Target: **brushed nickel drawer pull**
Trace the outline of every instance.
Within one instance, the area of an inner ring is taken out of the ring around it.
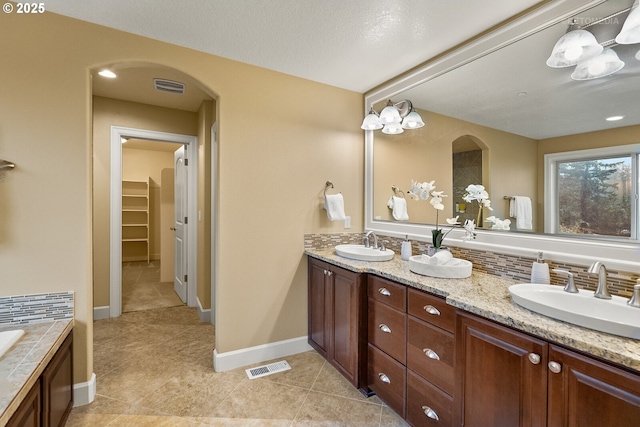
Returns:
[[[562,366],[560,363],[553,361],[552,361],[548,363],[548,366],[551,371],[552,372],[557,374],[561,372],[562,370]]]
[[[424,305],[424,310],[428,313],[434,315],[439,315],[441,314],[439,310],[431,305],[426,305],[425,307]]]
[[[389,377],[383,373],[378,373],[379,377],[382,382],[390,384],[391,382]]]
[[[380,324],[379,327],[383,332],[387,333],[391,333],[391,329],[385,324]]]
[[[379,293],[385,296],[390,296],[391,294],[389,290],[384,287],[380,288],[378,290]]]
[[[422,408],[426,416],[437,421],[439,421],[439,418],[437,414],[434,410],[427,406],[422,406]]]
[[[528,358],[531,363],[535,365],[539,364],[541,361],[541,356],[535,353],[529,353]]]
[[[423,351],[427,357],[431,358],[429,359],[440,360],[439,355],[434,351],[428,348],[424,348]]]

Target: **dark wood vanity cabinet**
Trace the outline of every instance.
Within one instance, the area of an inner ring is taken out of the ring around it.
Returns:
[[[71,331],[39,378],[8,422],[7,427],[61,427],[65,425],[73,404],[73,365],[72,342],[72,335]]]
[[[357,388],[364,388],[366,384],[366,284],[365,275],[352,272],[313,258],[309,258],[308,275],[308,343],[326,359],[346,378]]]
[[[481,318],[458,311],[457,368],[458,377],[456,396],[460,420],[455,425],[470,426],[629,427],[640,425],[640,376],[622,369]]]

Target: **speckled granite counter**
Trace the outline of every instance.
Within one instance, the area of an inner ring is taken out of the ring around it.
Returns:
[[[26,295],[0,298],[0,331],[6,331],[22,329],[25,333],[0,359],[0,425],[4,427],[38,379],[61,345],[73,328],[73,292],[62,292],[58,293]]]
[[[397,253],[392,260],[385,262],[372,262],[356,261],[337,256],[334,249],[306,249],[305,253],[310,256],[352,271],[378,275],[412,287],[445,297],[448,304],[453,306],[556,343],[561,344],[632,369],[640,372],[640,340],[629,339],[595,331],[556,320],[533,312],[519,306],[511,300],[508,287],[516,281],[482,273],[473,272],[471,277],[464,279],[442,279],[422,276],[411,272],[407,261],[402,261]]]

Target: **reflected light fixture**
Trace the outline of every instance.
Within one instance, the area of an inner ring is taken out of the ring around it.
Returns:
[[[113,71],[106,69],[104,69],[97,73],[101,76],[107,78],[116,78],[117,76]]]
[[[610,48],[605,48],[602,53],[597,56],[579,63],[570,77],[574,80],[588,80],[608,76],[618,71],[624,67],[625,63],[621,61],[615,51]]]
[[[411,101],[405,100],[393,103],[390,99],[387,104],[379,114],[372,108],[362,121],[361,129],[366,130],[377,130],[381,129],[384,134],[398,134],[403,133],[405,129],[417,129],[423,127],[425,124],[421,116],[414,109]]]
[[[615,39],[616,43],[621,44],[629,44],[640,43],[640,12],[639,1],[635,0],[630,12],[625,21],[620,32]]]
[[[608,121],[618,121],[623,119],[625,117],[620,115],[618,116],[611,116],[606,118],[605,120]]]
[[[580,29],[574,19],[569,27],[568,31],[556,43],[551,54],[546,63],[549,67],[556,68],[561,68],[575,65],[579,62],[597,56],[603,51],[603,47],[599,44],[594,35],[590,32],[584,29]]]

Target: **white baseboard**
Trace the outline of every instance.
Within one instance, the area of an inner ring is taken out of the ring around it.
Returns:
[[[108,306],[101,306],[99,307],[94,307],[93,310],[93,320],[99,320],[106,319],[110,318],[110,307]]]
[[[223,353],[219,353],[214,348],[213,357],[214,371],[221,372],[230,370],[253,364],[312,350],[312,348],[308,343],[308,336],[303,336],[297,338],[251,347]]]
[[[202,305],[199,299],[199,298],[196,297],[198,315],[201,321],[202,322],[211,323],[211,318],[212,310],[210,309],[203,309]]]
[[[94,401],[96,393],[96,376],[93,372],[90,379],[88,382],[73,384],[73,406],[76,407],[86,405],[91,403]]]

